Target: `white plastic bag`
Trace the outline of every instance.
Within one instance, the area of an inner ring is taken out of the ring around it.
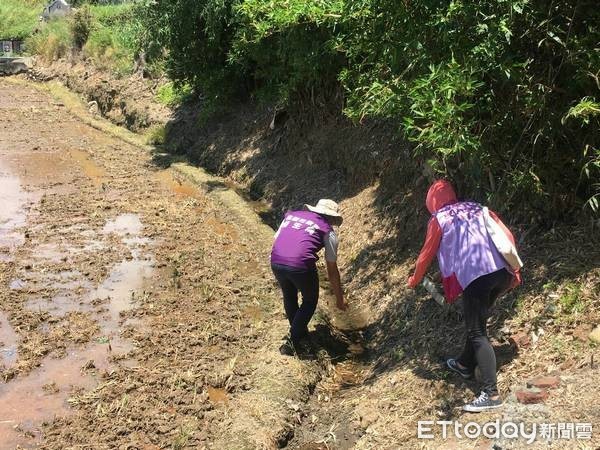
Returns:
[[[485,224],[488,234],[496,248],[513,270],[518,270],[523,267],[523,263],[518,254],[517,250],[502,228],[490,215],[487,207],[483,207],[483,215]]]

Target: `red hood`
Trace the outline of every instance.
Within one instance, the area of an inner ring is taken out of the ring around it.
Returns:
[[[433,183],[429,189],[426,200],[426,205],[430,213],[432,214],[448,204],[456,203],[457,201],[456,195],[453,186],[447,180],[438,180]]]

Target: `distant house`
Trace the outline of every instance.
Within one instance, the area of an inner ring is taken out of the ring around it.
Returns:
[[[0,39],[0,55],[5,56],[12,56],[17,55],[22,53],[23,49],[23,44],[22,40],[16,39]]]
[[[65,0],[53,0],[45,7],[42,16],[43,20],[48,20],[53,17],[57,17],[66,15],[70,13],[72,8]]]

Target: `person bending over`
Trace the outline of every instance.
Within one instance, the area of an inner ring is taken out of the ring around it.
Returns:
[[[308,325],[316,309],[319,295],[319,280],[316,265],[319,251],[324,248],[328,277],[339,309],[346,310],[348,306],[343,294],[337,262],[338,239],[333,227],[342,223],[342,217],[337,203],[327,199],[320,199],[316,206],[305,205],[305,210],[291,211],[287,212],[275,236],[270,259],[273,273],[282,291],[284,307],[290,326],[290,334],[280,349],[282,354],[291,355],[298,352],[304,353],[310,350],[308,339]],[[302,304],[298,304],[298,292],[302,293]]]
[[[466,333],[466,339],[461,355],[446,361],[447,368],[466,379],[473,377],[476,365],[480,369],[482,385],[481,395],[462,408],[466,411],[477,412],[497,408],[502,405],[497,386],[495,354],[487,335],[487,321],[491,307],[501,293],[521,283],[519,270],[514,271],[497,249],[487,231],[483,207],[478,202],[458,201],[453,187],[448,181],[438,180],[430,187],[425,204],[432,215],[428,225],[425,242],[417,261],[414,273],[409,279],[408,286],[414,289],[422,279],[436,253],[441,273],[445,297],[451,304],[462,292]],[[499,225],[514,247],[514,236],[493,212],[489,210],[489,216]]]

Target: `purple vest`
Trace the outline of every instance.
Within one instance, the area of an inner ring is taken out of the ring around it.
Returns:
[[[271,263],[284,265],[299,268],[311,269],[316,267],[316,262],[318,258],[317,254],[324,246],[324,236],[332,230],[331,226],[323,217],[316,213],[309,211],[288,211],[276,234],[271,254]]]
[[[453,291],[452,280],[456,280],[460,286],[454,287],[463,291],[472,281],[481,276],[494,272],[503,268],[508,268],[507,264],[495,247],[489,236],[486,229],[481,205],[474,202],[458,202],[442,208],[434,214],[442,230],[442,237],[438,253],[438,260],[443,279],[446,292]]]

